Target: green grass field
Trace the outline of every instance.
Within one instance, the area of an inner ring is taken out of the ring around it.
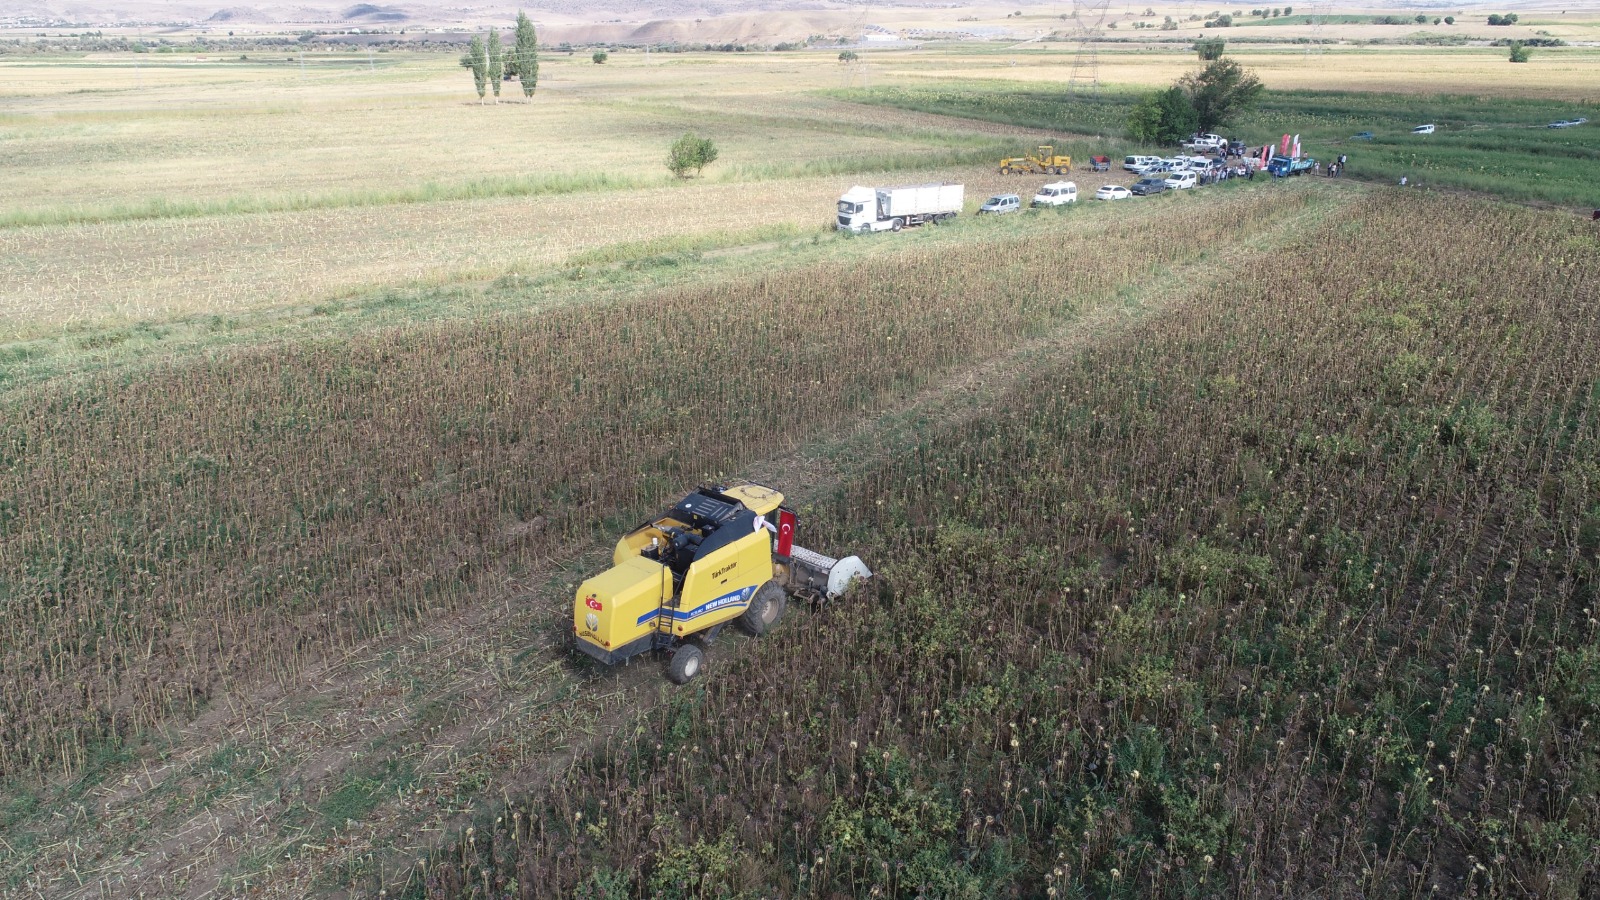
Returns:
[[[1350,176],[1395,182],[1404,174],[1411,183],[1466,189],[1507,198],[1581,207],[1600,203],[1593,172],[1600,155],[1600,124],[1549,130],[1548,123],[1594,113],[1594,104],[1472,96],[1296,91],[1268,91],[1255,111],[1227,132],[1256,146],[1287,133],[1300,135],[1305,154],[1324,159],[1348,155]],[[838,98],[922,112],[955,115],[1019,124],[1071,134],[1122,135],[1129,110],[1141,95],[1135,92],[1106,93],[1099,97],[1077,99],[1029,85],[958,85],[832,92]],[[1411,136],[1412,127],[1429,122],[1439,127],[1433,135]],[[1105,146],[1103,141],[1076,142],[1077,147]],[[1353,139],[1360,132],[1373,132],[1372,141]]]
[[[451,54],[248,59],[170,54],[0,57],[0,653],[0,894],[8,896],[943,897],[1467,896],[1581,898],[1600,892],[1600,761],[1585,738],[1600,710],[1596,638],[1600,234],[1584,219],[1534,204],[1586,205],[1598,126],[1547,131],[1545,121],[1587,114],[1592,50],[1553,51],[1502,83],[1482,49],[1340,48],[1318,64],[1294,47],[1240,50],[1273,88],[1244,131],[1255,142],[1298,130],[1313,154],[1349,152],[1354,179],[1235,183],[1126,202],[1096,204],[1083,157],[1139,150],[1119,137],[1131,99],[1194,66],[1181,48],[1107,51],[1099,100],[1062,99],[1073,52],[1039,43],[888,51],[848,67],[833,52],[614,54],[605,67],[552,53],[534,102],[479,103]],[[616,534],[700,481],[748,478],[778,485],[801,512],[803,545],[863,556],[879,576],[836,604],[791,612],[765,639],[719,638],[703,680],[673,689],[654,660],[606,671],[567,650],[573,587],[608,561]],[[831,230],[835,198],[853,184],[964,182],[968,214],[945,226],[853,237]],[[1030,193],[1048,177],[999,175],[997,159],[1051,141],[1078,160],[1079,205],[1000,218],[969,215],[989,193]],[[697,179],[670,177],[665,146],[690,128],[717,141],[722,156]]]

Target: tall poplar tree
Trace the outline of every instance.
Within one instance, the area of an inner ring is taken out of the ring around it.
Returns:
[[[523,11],[519,11],[516,24],[514,43],[514,59],[523,93],[530,100],[535,91],[538,77],[537,38],[534,25]]]
[[[488,67],[486,49],[482,38],[475,35],[470,42],[467,59],[472,72],[477,93],[481,101],[485,97],[487,85],[487,71]]]
[[[504,70],[504,56],[498,27],[490,29],[487,45],[487,79],[492,87],[493,93],[497,100],[500,93]]]

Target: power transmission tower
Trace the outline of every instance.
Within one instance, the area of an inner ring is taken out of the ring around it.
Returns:
[[[1085,93],[1092,93],[1097,98],[1100,86],[1099,71],[1099,43],[1104,30],[1110,0],[1083,0],[1074,11],[1075,25],[1073,35],[1077,48],[1069,81],[1069,92],[1075,96]]]
[[[1323,20],[1327,13],[1328,8],[1326,2],[1320,2],[1313,5],[1309,14],[1309,19],[1311,27],[1310,36],[1310,42],[1306,48],[1307,56],[1321,56],[1323,49],[1323,39],[1322,32]]]

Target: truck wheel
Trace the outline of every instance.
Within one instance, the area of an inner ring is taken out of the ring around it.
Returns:
[[[697,676],[702,669],[704,655],[702,650],[694,644],[684,643],[675,650],[668,662],[666,672],[667,678],[675,684],[685,684]]]
[[[899,232],[904,227],[904,220],[900,218],[895,218],[892,222],[892,231]]]
[[[1007,175],[1011,174],[1012,170],[1009,166],[1002,166],[1000,169],[1000,174]]]
[[[776,582],[768,581],[759,588],[746,611],[737,621],[741,629],[753,636],[761,636],[770,631],[781,619],[786,609],[787,596],[781,587]]]

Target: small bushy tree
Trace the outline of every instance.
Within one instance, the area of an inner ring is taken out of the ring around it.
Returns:
[[[680,178],[690,178],[691,169],[694,175],[698,175],[704,167],[717,159],[719,152],[715,145],[710,139],[702,138],[691,132],[686,132],[670,147],[667,165],[674,175]]]
[[[1220,38],[1205,38],[1196,41],[1195,47],[1198,57],[1201,61],[1213,61],[1221,58],[1224,52],[1226,41]]]
[[[591,59],[593,63],[598,65],[603,64],[608,60],[609,56],[608,52],[602,50],[593,52]]]
[[[1177,144],[1196,131],[1197,120],[1194,109],[1182,88],[1175,86],[1148,95],[1131,109],[1128,121],[1129,136],[1142,143],[1149,144]]]
[[[1187,95],[1197,119],[1197,132],[1214,132],[1237,116],[1253,108],[1264,87],[1255,75],[1233,60],[1220,59],[1212,62],[1199,73],[1185,76],[1179,83]]]
[[[1512,63],[1526,63],[1531,56],[1532,49],[1519,41],[1512,41],[1509,46],[1509,61]]]

